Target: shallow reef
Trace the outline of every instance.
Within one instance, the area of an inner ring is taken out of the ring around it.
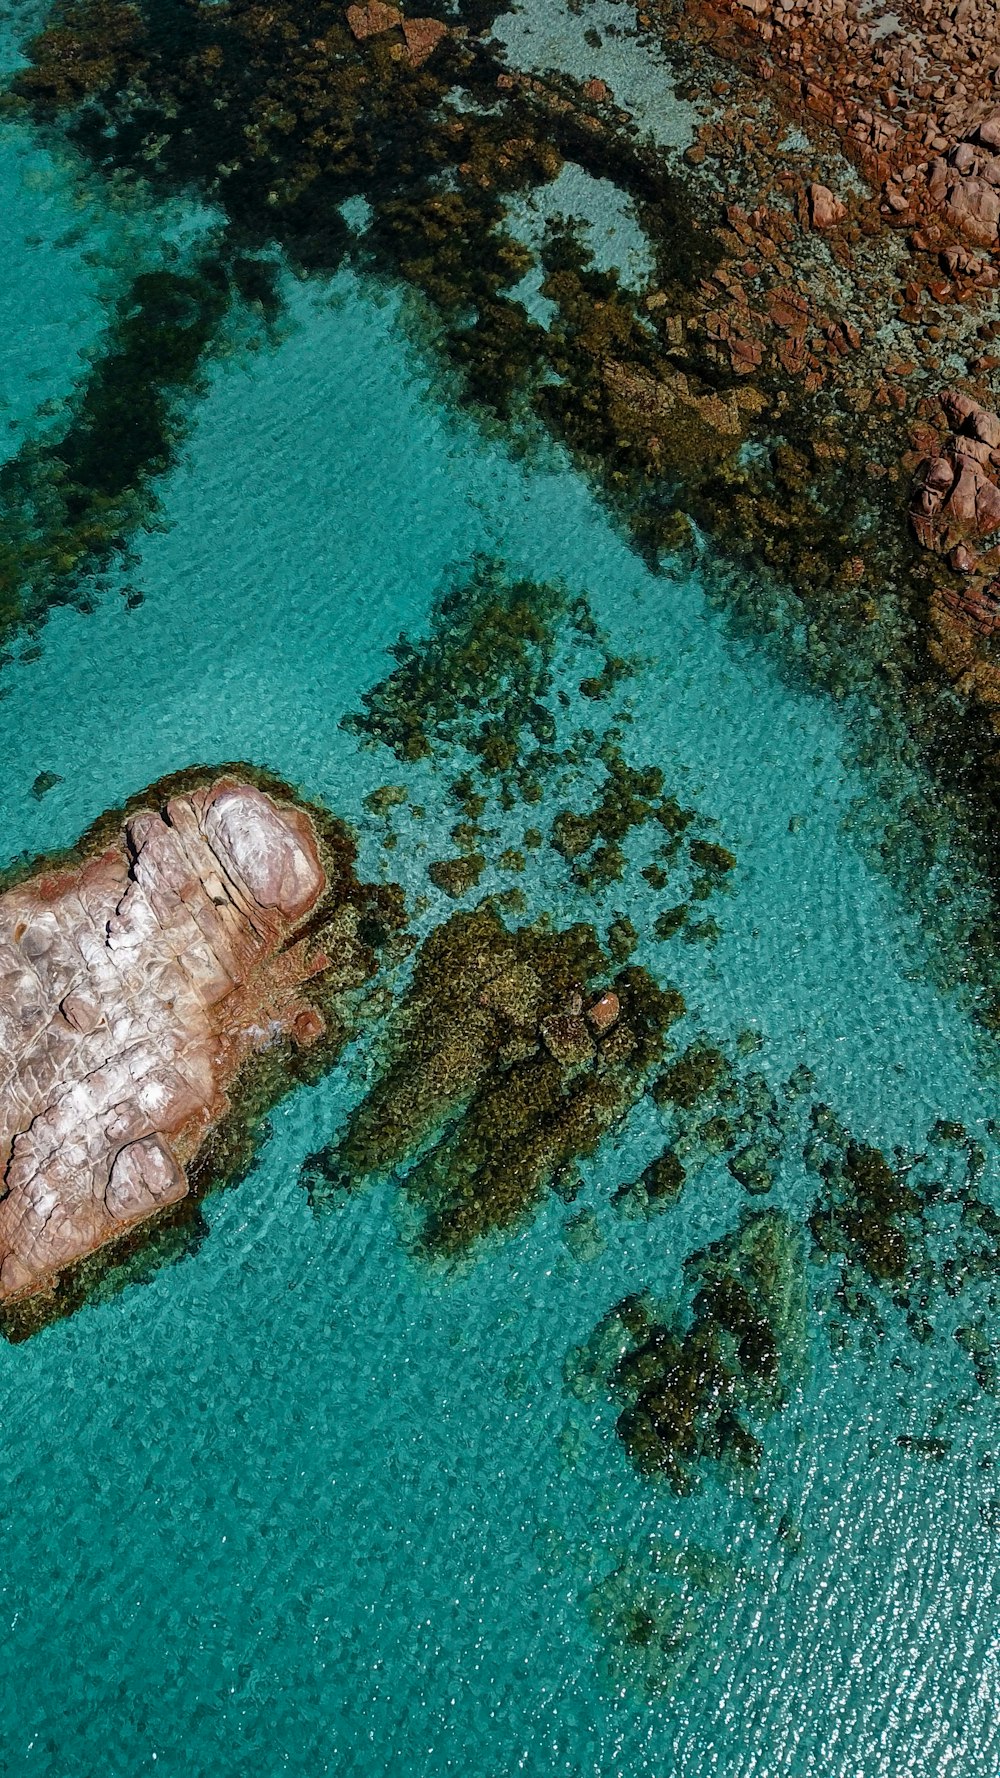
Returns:
[[[612,1310],[588,1343],[567,1356],[567,1379],[570,1390],[585,1397],[601,1382],[624,1403],[617,1422],[617,1431],[635,1467],[645,1476],[664,1478],[678,1495],[692,1492],[705,1461],[724,1464],[730,1471],[755,1468],[761,1455],[758,1430],[787,1400],[792,1386],[804,1375],[808,1352],[805,1248],[799,1228],[784,1212],[745,1212],[737,1228],[684,1262],[685,1285],[692,1299],[687,1314],[662,1315],[647,1297],[629,1297]]]
[[[655,8],[677,75],[695,97],[726,93],[680,166],[669,164],[614,105],[603,83],[511,71],[489,34],[500,4],[465,0],[439,20],[351,20],[328,0],[144,7],[117,0],[70,0],[56,7],[29,46],[4,103],[67,139],[104,175],[159,195],[196,191],[225,216],[223,238],[196,276],[267,312],[275,303],[273,276],[260,255],[278,245],[300,273],[330,272],[344,262],[404,281],[419,297],[414,321],[448,365],[453,393],[527,442],[543,427],[571,449],[653,564],[709,531],[734,571],[713,574],[713,597],[772,642],[787,664],[839,697],[862,693],[858,749],[901,761],[891,792],[901,811],[876,842],[885,865],[919,889],[928,853],[945,872],[961,867],[996,891],[999,781],[991,710],[954,695],[978,679],[952,670],[928,616],[934,574],[909,536],[909,481],[942,432],[936,317],[910,362],[844,316],[884,304],[905,327],[943,290],[937,235],[911,243],[913,284],[902,290],[904,225],[892,207],[853,194],[827,230],[809,201],[828,147],[787,148],[788,94],[776,81],[767,103],[731,70],[739,33],[705,34],[697,9]],[[129,539],[155,505],[152,485],[165,459],[156,405],[177,406],[169,352],[158,387],[109,340],[106,365],[135,381],[146,440],[126,497],[107,496],[85,450],[82,508],[66,517],[58,440],[30,447],[14,475],[10,505],[15,549],[6,566],[3,623],[35,622],[54,601],[92,599],[87,572],[128,556]],[[541,246],[542,292],[555,310],[548,328],[532,319],[514,293],[530,259],[510,220],[516,203],[556,177],[567,160],[628,195],[653,255],[656,288],[635,292],[595,262],[571,224],[552,223]],[[996,908],[965,912],[965,898],[923,897],[947,944],[936,949],[954,979],[971,956],[988,987],[976,1011],[991,1026],[1000,1020]],[[980,297],[957,272],[972,342]],[[610,841],[590,867],[605,881],[620,862]],[[369,210],[365,227],[348,226],[341,206],[361,197]],[[915,784],[929,773],[948,794],[928,799]],[[690,922],[687,937],[714,940],[712,922]],[[98,362],[87,385],[100,396],[106,372]]]
[[[557,585],[510,577],[502,561],[482,558],[436,599],[427,638],[415,643],[403,636],[392,646],[397,668],[362,698],[363,711],[345,717],[342,726],[368,740],[383,743],[402,761],[413,762],[459,744],[491,788],[530,794],[533,783],[556,762],[554,718],[546,702],[552,693],[553,662],[561,630],[568,622],[576,639],[591,643],[597,634],[586,600]],[[476,794],[459,786],[455,799],[467,807]],[[482,812],[482,806],[468,810],[474,817]]]
[[[606,1678],[615,1688],[625,1687],[649,1699],[675,1691],[691,1676],[705,1640],[707,1615],[740,1580],[731,1562],[718,1553],[693,1545],[674,1549],[654,1538],[641,1557],[625,1551],[617,1566],[585,1594],[587,1616],[601,1647]]]
[[[421,1214],[422,1243],[429,1251],[454,1254],[485,1233],[514,1225],[562,1171],[596,1150],[603,1136],[635,1102],[663,1053],[668,1028],[685,1010],[679,992],[659,987],[645,969],[630,967],[615,973],[592,927],[580,922],[560,932],[545,921],[511,930],[488,900],[471,912],[455,914],[426,938],[416,958],[412,983],[387,1033],[384,1068],[355,1112],[341,1142],[308,1158],[302,1174],[314,1203],[373,1174],[401,1173],[404,1189]]]
[[[880,1149],[857,1141],[825,1104],[812,1107],[812,1129],[803,1155],[809,1168],[820,1176],[823,1185],[808,1218],[815,1262],[836,1269],[824,1303],[833,1342],[845,1342],[860,1323],[885,1333],[896,1320],[909,1336],[923,1343],[938,1331],[948,1332],[969,1359],[979,1388],[995,1389],[997,1349],[992,1330],[1000,1296],[1000,1213],[990,1200],[984,1177],[988,1158],[984,1147],[960,1125],[941,1119],[932,1127],[921,1150],[913,1154],[896,1147],[888,1158]]]

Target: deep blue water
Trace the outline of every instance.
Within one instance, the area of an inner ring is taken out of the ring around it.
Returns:
[[[706,1168],[667,1219],[631,1224],[611,1214],[608,1186],[634,1176],[656,1143],[644,1108],[586,1170],[586,1194],[606,1241],[599,1258],[573,1259],[554,1196],[528,1226],[445,1279],[409,1258],[388,1185],[315,1218],[297,1179],[302,1157],[334,1136],[366,1080],[363,1050],[317,1087],[286,1099],[251,1177],[206,1205],[211,1234],[194,1255],[0,1356],[0,1742],[10,1775],[229,1774],[579,1774],[863,1778],[995,1772],[997,1533],[988,1527],[995,1412],[946,1332],[925,1345],[860,1337],[834,1355],[817,1312],[807,1379],[769,1429],[762,1469],[739,1488],[711,1478],[687,1501],[639,1482],[615,1437],[611,1403],[583,1406],[563,1391],[563,1357],[628,1289],[676,1290],[683,1256],[733,1225],[746,1198],[722,1165]],[[648,573],[578,476],[554,456],[525,464],[452,412],[392,293],[343,275],[328,286],[288,284],[283,339],[219,361],[130,582],[144,594],[137,610],[110,591],[93,614],[56,610],[33,649],[0,676],[0,795],[5,855],[69,842],[98,812],[188,762],[248,758],[274,769],[357,824],[364,868],[425,891],[425,864],[446,849],[448,758],[410,773],[337,726],[386,668],[397,633],[422,634],[440,586],[480,551],[587,593],[615,651],[640,655],[627,748],[713,819],[740,861],[716,948],[674,947],[668,966],[707,1029],[728,1037],[749,1026],[765,1039],[757,1063],[775,1082],[803,1060],[838,1113],[866,1140],[917,1144],[936,1116],[960,1118],[981,1137],[995,1097],[962,1010],[932,987],[917,921],[844,835],[844,817],[867,786],[846,767],[843,714],[781,679],[763,651],[727,638],[695,575]],[[20,425],[69,393],[122,268],[148,221],[77,203],[72,172],[11,131],[0,155],[9,228],[7,402]],[[593,1622],[592,1590],[616,1571],[640,1591],[681,1554],[714,1553],[711,1580],[690,1589],[691,1643],[685,1672],[654,1693]],[[363,798],[377,784],[410,779],[428,808],[426,836],[383,860]],[[577,916],[580,905],[542,867],[524,882],[530,909]],[[931,1428],[951,1445],[939,1463],[895,1443]],[[774,1197],[801,1212],[807,1187],[789,1166]],[[635,876],[610,899],[638,909],[646,889]],[[42,770],[61,779],[41,802],[30,790]]]

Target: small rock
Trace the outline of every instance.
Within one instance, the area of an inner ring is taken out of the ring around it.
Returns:
[[[295,1018],[292,1028],[292,1036],[297,1044],[305,1046],[313,1042],[323,1034],[325,1028],[323,1019],[314,1008],[306,1008]]]
[[[620,1016],[620,999],[613,991],[606,991],[588,1008],[586,1016],[591,1028],[600,1036],[612,1028]]]
[[[402,15],[398,8],[381,0],[367,0],[367,4],[355,4],[347,6],[346,15],[348,26],[357,40],[363,41],[372,36],[379,35],[403,24]]]
[[[594,1212],[590,1209],[584,1209],[564,1223],[563,1234],[567,1246],[574,1259],[582,1263],[591,1262],[600,1257],[606,1245],[605,1239]]]
[[[49,771],[43,771],[38,774],[33,781],[31,791],[36,800],[40,800],[57,784],[64,781],[60,775]]]
[[[844,219],[847,213],[846,206],[824,185],[813,182],[807,188],[807,197],[809,217],[812,226],[817,229],[827,229],[835,226]]]

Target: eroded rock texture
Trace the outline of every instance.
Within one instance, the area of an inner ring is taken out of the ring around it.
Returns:
[[[61,1270],[188,1193],[186,1167],[227,1105],[226,1089],[248,1056],[284,1036],[309,1043],[323,1032],[323,1019],[302,993],[304,982],[330,963],[295,932],[327,887],[316,834],[306,813],[230,777],[130,816],[116,844],[74,869],[42,874],[0,896],[0,1301],[43,1287]]]

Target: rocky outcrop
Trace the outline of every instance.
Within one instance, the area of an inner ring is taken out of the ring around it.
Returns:
[[[928,175],[930,199],[933,207],[942,210],[947,220],[969,240],[983,248],[996,248],[1000,226],[1000,155],[995,152],[1000,142],[1000,112],[994,112],[967,137],[959,141],[946,157],[938,157],[931,163]]]
[[[940,400],[953,429],[939,455],[923,462],[910,511],[914,530],[921,545],[948,559],[950,567],[967,579],[959,589],[944,589],[940,596],[982,634],[991,635],[1000,625],[1000,583],[994,578],[1000,568],[1000,544],[992,541],[1000,530],[1000,418],[960,390],[948,390]]]
[[[368,973],[346,909],[323,934],[337,933],[335,955],[315,950],[300,929],[329,889],[314,822],[303,810],[235,778],[225,778],[131,814],[114,842],[71,868],[43,872],[0,896],[0,1303],[49,1286],[61,1271],[188,1194],[187,1168],[227,1107],[227,1089],[250,1057],[285,1039],[308,1045],[324,1033],[324,1019],[306,991],[310,979],[332,971],[341,985],[353,985]]]

